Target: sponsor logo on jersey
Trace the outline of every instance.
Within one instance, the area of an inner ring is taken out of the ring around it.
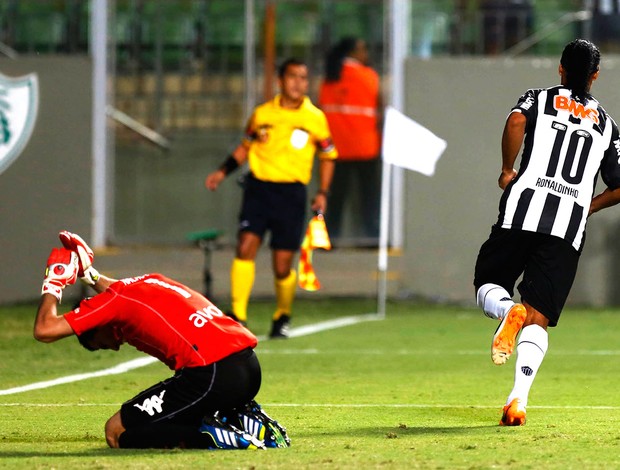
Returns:
[[[162,413],[162,406],[164,402],[163,397],[165,393],[165,389],[158,395],[154,395],[151,397],[145,399],[142,405],[138,404],[134,404],[138,409],[145,412],[149,414],[149,416],[153,416],[157,413]]]
[[[193,313],[189,316],[189,320],[192,321],[197,328],[201,328],[211,320],[215,317],[221,317],[225,315],[216,307],[211,305],[207,307],[197,311]]]
[[[260,125],[253,135],[253,140],[254,140],[260,143],[267,143],[269,139],[269,130],[274,127],[270,124],[262,124],[264,125]]]
[[[619,155],[618,162],[619,164],[620,162],[620,139],[618,140],[613,141],[614,146],[616,150],[618,157]]]
[[[554,97],[554,108],[559,111],[568,111],[573,117],[581,119],[589,119],[596,124],[599,124],[599,113],[597,109],[591,108],[586,108],[583,104],[569,98],[569,97],[559,95]]]
[[[0,173],[7,169],[21,154],[29,140],[35,125],[38,111],[38,82],[37,75],[33,73],[25,76],[13,78],[0,74]]]

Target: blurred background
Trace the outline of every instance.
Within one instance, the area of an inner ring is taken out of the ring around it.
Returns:
[[[615,38],[613,24],[620,21],[617,2],[561,0],[2,0],[0,7],[0,73],[9,76],[38,73],[40,90],[39,114],[32,139],[19,159],[0,176],[0,214],[5,286],[0,289],[0,301],[14,301],[38,294],[27,284],[35,279],[58,229],[68,228],[81,233],[99,248],[138,246],[185,246],[192,231],[220,229],[219,247],[234,246],[241,191],[233,177],[215,194],[204,190],[203,180],[237,144],[252,108],[275,94],[275,68],[285,57],[296,56],[309,63],[311,77],[310,96],[315,103],[328,49],[345,35],[363,38],[368,44],[371,64],[380,74],[385,104],[393,104],[449,142],[434,178],[395,171],[390,243],[396,261],[391,294],[460,301],[471,298],[471,273],[477,250],[495,220],[499,193],[494,183],[499,171],[499,142],[505,116],[520,94],[529,88],[556,84],[558,58],[565,44],[578,36],[596,39],[605,57],[603,73],[593,92],[611,113],[619,107],[617,59],[620,38]],[[592,229],[591,251],[584,253],[582,289],[575,288],[574,302],[599,305],[620,302],[614,285],[617,217],[613,213]],[[345,257],[358,247],[359,220],[347,215],[338,251]],[[361,295],[374,285],[372,251],[353,254],[348,276],[358,254],[367,283],[358,284]]]

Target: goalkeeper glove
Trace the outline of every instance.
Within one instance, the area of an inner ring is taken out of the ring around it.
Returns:
[[[47,293],[55,296],[60,304],[63,290],[67,285],[75,284],[78,274],[78,256],[75,252],[62,248],[53,248],[47,261],[44,281],[42,286],[41,295]]]
[[[92,266],[94,258],[94,252],[89,246],[79,235],[66,231],[60,231],[59,236],[60,240],[65,248],[76,253],[78,257],[79,265],[78,275],[81,281],[88,285],[95,285],[100,276],[99,272]]]

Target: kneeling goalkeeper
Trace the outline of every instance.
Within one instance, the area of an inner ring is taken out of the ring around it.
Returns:
[[[205,297],[184,285],[156,273],[118,280],[99,274],[92,266],[93,252],[79,236],[63,230],[59,235],[64,248],[54,248],[50,255],[42,288],[42,295],[34,326],[34,337],[41,342],[51,342],[76,334],[81,344],[89,350],[107,349],[118,350],[123,343],[127,343],[163,362],[175,372],[172,377],[149,388],[128,401],[105,424],[105,435],[108,445],[113,448],[265,448],[265,431],[258,435],[231,427],[234,431],[218,428],[217,417],[240,410],[249,410],[247,403],[252,403],[260,415],[260,408],[253,401],[261,386],[261,368],[253,349],[257,343],[255,336],[243,326],[226,316]],[[65,286],[74,283],[78,277],[96,291],[98,295],[80,302],[78,307],[62,316],[56,310]],[[273,437],[266,447],[280,447],[288,440],[282,428],[282,436]],[[278,429],[259,419],[266,428],[277,434]],[[215,416],[215,421],[204,420]]]

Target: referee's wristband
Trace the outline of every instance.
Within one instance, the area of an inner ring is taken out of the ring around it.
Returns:
[[[329,197],[330,193],[328,190],[320,189],[318,189],[317,192],[317,194],[320,194],[326,196],[324,197]]]
[[[221,165],[219,169],[225,173],[227,175],[231,173],[236,170],[239,166],[239,164],[237,160],[231,155],[229,155],[222,165]]]

